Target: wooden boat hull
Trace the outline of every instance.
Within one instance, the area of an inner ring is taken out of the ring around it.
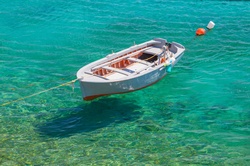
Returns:
[[[126,93],[142,89],[143,88],[147,87],[157,82],[163,78],[167,73],[165,68],[163,67],[161,68],[153,71],[143,75],[131,78],[126,80],[122,80],[111,82],[90,82],[80,81],[80,85],[82,93],[83,99],[86,100],[92,100],[99,97],[114,94],[119,94]]]
[[[116,53],[111,54],[101,59],[91,63],[83,67],[77,72],[77,76],[79,80],[82,94],[84,100],[92,100],[98,97],[107,95],[116,94],[126,93],[144,88],[149,86],[159,81],[168,73],[168,69],[169,65],[172,67],[177,63],[184,53],[185,48],[179,43],[172,42],[169,48],[169,54],[168,56],[165,48],[164,50],[165,45],[171,43],[167,43],[165,39],[158,38],[141,44],[133,46],[129,48]],[[174,57],[174,62],[170,64],[171,58],[169,57]]]

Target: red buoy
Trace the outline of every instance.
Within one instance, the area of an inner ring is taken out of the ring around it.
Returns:
[[[198,28],[196,32],[196,35],[201,36],[199,35],[204,35],[206,32],[207,31],[203,28]]]

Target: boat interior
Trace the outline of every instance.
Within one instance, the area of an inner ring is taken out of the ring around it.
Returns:
[[[162,53],[162,48],[160,48],[151,46],[149,47],[141,48],[138,50],[133,51],[116,58],[92,68],[92,73],[93,75],[108,79],[116,79],[124,77],[133,74],[139,73],[148,68],[158,65],[158,55]],[[165,57],[161,57],[160,63],[164,63],[166,61]]]

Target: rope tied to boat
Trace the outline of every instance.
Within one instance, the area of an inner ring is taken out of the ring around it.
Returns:
[[[143,60],[146,61],[147,61],[151,59],[157,55],[159,54],[157,53],[155,53],[155,54],[146,59]]]
[[[31,97],[36,96],[43,93],[56,89],[60,87],[72,84],[74,85],[74,83],[78,80],[82,78],[78,78],[73,80],[72,80],[68,82],[61,84],[57,86],[52,87],[48,89],[35,93],[24,97],[22,97],[18,99],[7,102],[0,105],[0,107],[6,106],[11,104],[14,103],[18,102],[19,101],[24,100]],[[73,85],[72,88],[74,88]]]

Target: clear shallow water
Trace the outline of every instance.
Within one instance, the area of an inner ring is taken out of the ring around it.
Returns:
[[[76,82],[74,92],[70,85],[0,108],[0,164],[6,165],[144,165],[250,165],[250,140],[249,136],[250,114],[250,81],[249,77],[250,35],[250,3],[246,1],[178,1],[139,1],[116,2],[110,1],[97,2],[85,1],[38,1],[32,0],[23,2],[15,0],[11,1],[3,1],[0,7],[0,104],[41,91],[74,79],[76,71],[81,67],[114,51],[119,51],[132,45],[134,41],[140,43],[158,37],[182,43],[188,50],[170,74],[158,83],[148,88],[131,93],[100,98],[92,102],[82,102],[79,86]],[[200,27],[204,28],[210,20],[215,21],[215,28],[202,37],[194,37],[195,30]]]

